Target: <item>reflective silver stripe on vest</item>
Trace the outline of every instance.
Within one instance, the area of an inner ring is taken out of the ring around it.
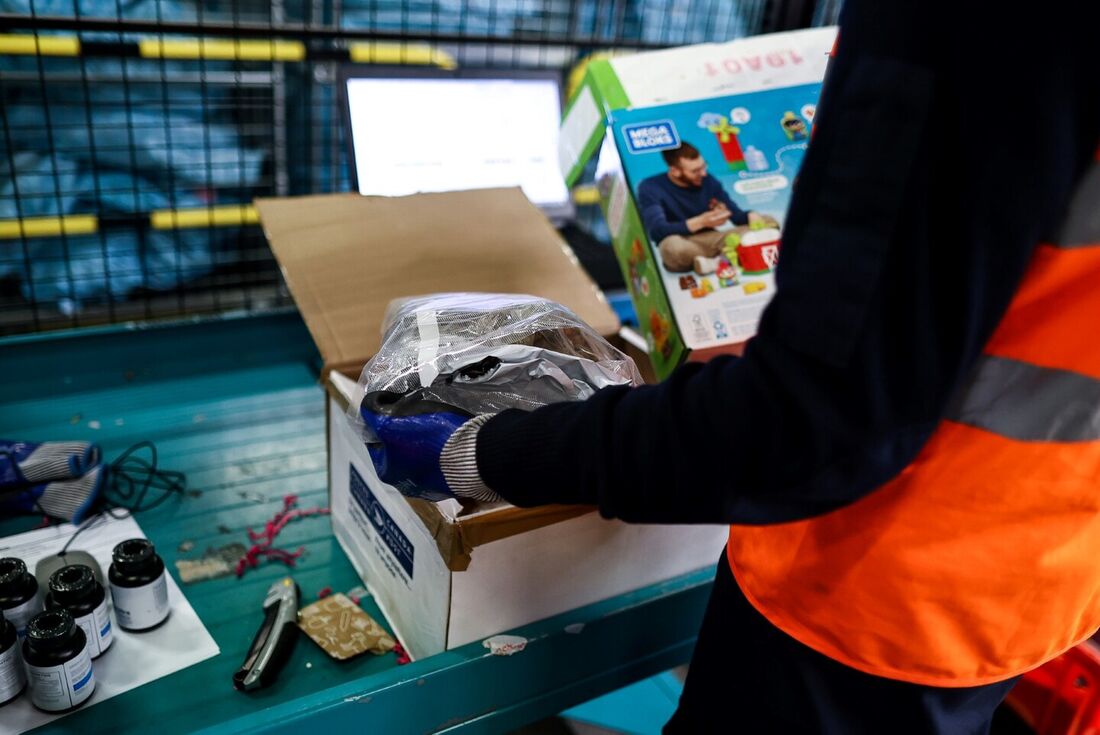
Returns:
[[[1063,222],[1057,242],[1060,247],[1071,248],[1100,244],[1100,163],[1094,163],[1074,192],[1068,212]]]
[[[1100,381],[1082,374],[1069,371],[1042,367],[1016,360],[986,355],[980,358],[972,377],[970,386],[947,414],[947,419],[986,430],[1011,439],[1022,441],[1079,442],[1100,440]]]

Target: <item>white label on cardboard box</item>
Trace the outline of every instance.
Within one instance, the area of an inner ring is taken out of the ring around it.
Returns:
[[[585,147],[595,130],[603,124],[602,116],[590,89],[586,86],[580,92],[562,121],[559,142],[559,166],[563,175],[567,177],[584,152]]]
[[[407,586],[411,585],[414,575],[415,549],[407,534],[382,505],[372,490],[360,474],[353,463],[349,468],[349,492],[356,507],[352,512],[357,516],[360,512],[373,530],[373,539],[376,551],[391,575],[396,579]]]
[[[836,32],[835,26],[750,37],[721,44],[703,44],[613,58],[610,62],[633,107],[645,107],[681,101],[749,92],[769,88],[818,82],[822,79]]]

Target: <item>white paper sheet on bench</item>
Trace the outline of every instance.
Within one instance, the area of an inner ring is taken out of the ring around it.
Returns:
[[[172,608],[169,618],[160,628],[144,633],[130,633],[119,628],[112,609],[114,640],[107,652],[93,662],[97,688],[90,700],[76,711],[80,711],[112,697],[217,655],[219,648],[169,573],[168,577],[169,599]],[[117,519],[106,517],[83,531],[69,549],[89,552],[96,559],[105,575],[111,561],[111,551],[116,544],[127,539],[145,536],[133,518]],[[0,557],[12,556],[22,559],[32,573],[38,560],[61,549],[76,529],[72,524],[63,524],[0,539]],[[0,719],[0,735],[15,735],[65,716],[48,714],[33,707],[25,692],[20,698],[4,707]]]

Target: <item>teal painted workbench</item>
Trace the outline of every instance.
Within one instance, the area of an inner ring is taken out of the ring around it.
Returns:
[[[160,326],[129,326],[0,340],[0,437],[29,440],[90,439],[101,442],[108,460],[141,439],[155,442],[163,467],[187,472],[189,493],[136,518],[173,570],[182,543],[191,541],[196,551],[233,542],[247,543],[246,529],[258,528],[280,508],[283,495],[298,494],[302,508],[327,504],[323,392],[316,382],[319,361],[307,332],[295,313]],[[303,733],[305,726],[335,732],[339,727],[379,733],[503,732],[688,660],[710,584],[709,574],[693,574],[516,630],[532,641],[523,652],[498,658],[476,644],[399,667],[392,655],[335,663],[304,637],[275,686],[248,696],[232,690],[230,677],[242,659],[260,619],[260,603],[268,584],[287,570],[271,563],[237,578],[224,578],[180,586],[221,649],[221,655],[68,717],[39,732],[261,732]],[[278,539],[278,546],[306,548],[306,555],[293,573],[307,603],[324,587],[346,591],[360,582],[332,535],[327,517],[292,522]],[[27,518],[0,522],[0,536],[28,529],[37,521]],[[364,608],[385,622],[369,598]]]

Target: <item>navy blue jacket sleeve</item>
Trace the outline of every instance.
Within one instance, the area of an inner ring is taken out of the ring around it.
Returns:
[[[639,185],[638,196],[638,205],[645,230],[649,237],[656,243],[671,235],[686,236],[691,233],[685,221],[674,221],[670,220],[663,203],[664,194],[659,187],[649,180],[643,182]]]
[[[488,485],[519,506],[564,502],[596,503],[604,515],[632,521],[770,523],[809,517],[852,502],[899,473],[923,446],[1010,302],[1038,242],[1054,231],[1100,137],[1100,97],[1089,35],[1100,23],[1097,4],[1058,3],[1043,13],[984,13],[956,3],[847,1],[842,20],[840,42],[784,229],[778,290],[744,356],[685,366],[660,385],[603,391],[586,402],[549,406],[530,413],[507,411],[484,424],[477,445],[478,468]],[[1027,63],[1020,62],[1012,38],[1027,38]]]

